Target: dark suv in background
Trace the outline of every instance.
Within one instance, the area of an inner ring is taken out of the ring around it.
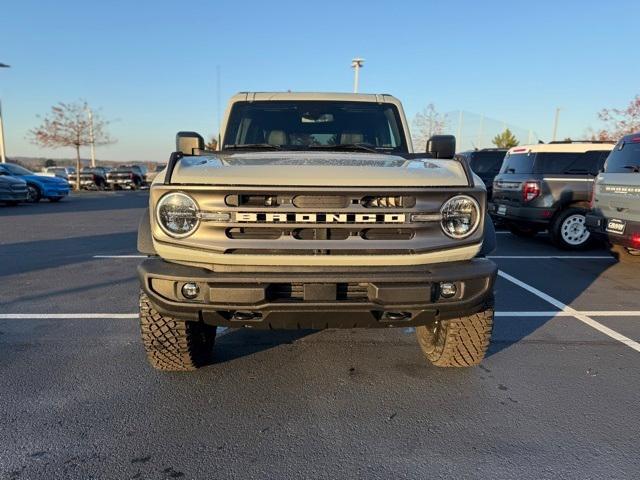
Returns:
[[[495,218],[503,220],[512,233],[521,236],[533,236],[544,230],[548,230],[552,240],[558,247],[566,249],[581,249],[589,246],[591,234],[585,225],[585,215],[589,210],[594,181],[595,177],[602,168],[609,153],[613,147],[613,143],[585,141],[567,141],[510,148],[506,155],[499,173],[494,180],[492,200],[489,211]]]
[[[501,168],[503,160],[507,152],[507,149],[491,148],[486,148],[467,151],[457,154],[466,160],[472,171],[482,179],[486,186],[487,192],[487,198],[491,200],[493,182],[495,177],[499,172]]]
[[[106,181],[110,189],[114,190],[118,190],[126,188],[133,190],[137,190],[147,185],[147,181],[146,177],[147,171],[147,167],[140,165],[122,165],[107,173],[106,177]]]

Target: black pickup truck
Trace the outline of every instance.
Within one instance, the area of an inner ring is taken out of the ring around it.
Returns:
[[[107,182],[107,176],[111,169],[107,167],[84,167],[80,173],[80,188],[88,190],[104,190],[108,187]]]
[[[147,171],[146,167],[138,165],[124,165],[116,168],[109,172],[106,179],[109,186],[112,190],[126,189],[136,190],[148,185],[147,184],[146,175]]]

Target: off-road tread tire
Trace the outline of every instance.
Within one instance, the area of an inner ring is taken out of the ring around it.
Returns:
[[[468,367],[480,364],[484,358],[489,345],[493,329],[494,309],[492,307],[480,312],[469,316],[441,321],[440,330],[434,345],[433,337],[428,326],[421,326],[416,328],[416,333],[420,347],[427,358],[433,365],[440,367]]]
[[[141,292],[140,297],[140,324],[143,343],[149,363],[156,369],[164,371],[192,371],[210,362],[212,358],[213,346],[215,341],[216,327],[193,321],[182,321],[159,313],[150,302],[147,295]]]
[[[611,245],[611,251],[612,255],[620,262],[624,264],[640,264],[640,255],[635,255],[629,252],[628,252],[626,248],[620,245]]]

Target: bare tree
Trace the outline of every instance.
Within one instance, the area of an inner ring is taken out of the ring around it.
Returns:
[[[421,111],[416,114],[412,122],[412,139],[415,151],[424,151],[428,140],[431,136],[441,134],[444,132],[446,124],[445,116],[436,111],[434,103],[430,103]]]
[[[57,148],[68,147],[76,148],[76,190],[80,190],[80,174],[81,166],[80,147],[91,145],[90,121],[87,116],[88,104],[84,102],[65,103],[61,102],[52,107],[50,112],[42,119],[42,123],[37,127],[29,131],[29,138],[31,142],[41,147]],[[104,145],[114,143],[114,141],[109,135],[106,129],[109,122],[101,118],[99,114],[93,113],[93,136],[95,145]]]
[[[212,135],[209,140],[205,145],[206,150],[213,151],[217,150],[218,145],[217,136],[218,135]]]
[[[592,138],[600,140],[609,140],[616,141],[625,135],[640,131],[640,94],[630,102],[626,108],[622,109],[602,109],[598,114],[599,119],[605,123],[605,127],[597,131],[592,133]]]

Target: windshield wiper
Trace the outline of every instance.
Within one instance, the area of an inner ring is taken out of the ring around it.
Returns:
[[[281,147],[277,145],[265,143],[256,143],[254,144],[241,144],[225,145],[224,150],[237,149],[264,149],[277,150],[281,150]]]
[[[631,169],[633,173],[640,173],[640,165],[627,165],[622,168],[629,169]]]
[[[378,153],[378,150],[372,144],[364,143],[344,143],[346,144],[326,145],[309,145],[308,149],[329,150],[348,150],[365,151],[369,152]]]

